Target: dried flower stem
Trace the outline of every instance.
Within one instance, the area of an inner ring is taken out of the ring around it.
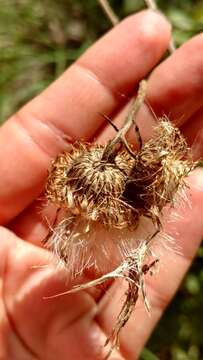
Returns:
[[[125,138],[125,136],[129,130],[135,122],[135,117],[144,101],[146,94],[147,82],[144,80],[142,80],[139,85],[138,93],[133,105],[133,106],[128,115],[122,127],[117,133],[117,134],[107,145],[103,155],[103,159],[107,159],[111,156],[114,151],[115,147],[118,143],[123,143],[131,155],[134,156],[134,155],[128,143]]]
[[[138,285],[139,277],[137,273],[133,274],[135,275],[131,274],[131,275],[134,281],[133,283],[129,282],[128,285],[128,289],[126,293],[126,298],[124,304],[123,302],[122,308],[117,318],[117,321],[112,333],[105,343],[105,346],[109,344],[110,340],[111,342],[111,347],[104,360],[108,360],[114,349],[118,347],[119,343],[119,334],[121,330],[125,325],[129,319],[135,307],[139,294],[139,287]]]
[[[106,15],[108,19],[109,19],[113,26],[115,26],[119,23],[119,19],[118,17],[113,10],[108,1],[109,0],[98,0],[98,2],[102,8]],[[144,0],[145,3],[148,8],[154,11],[159,11],[155,0]],[[172,54],[176,49],[174,42],[172,37],[171,37],[168,48],[169,53]]]
[[[119,19],[116,14],[115,14],[108,1],[106,0],[98,0],[98,2],[102,8],[108,19],[109,19],[113,26],[115,26],[119,23]]]
[[[120,332],[125,325],[128,321],[135,308],[139,295],[139,290],[141,290],[143,297],[144,303],[148,312],[150,310],[145,291],[144,285],[144,276],[150,271],[152,267],[154,267],[159,260],[156,259],[148,265],[144,264],[141,269],[137,268],[130,269],[128,276],[124,277],[127,282],[128,280],[128,288],[126,292],[126,297],[116,321],[116,324],[110,336],[106,341],[105,346],[111,342],[111,347],[104,360],[108,360],[113,350],[119,346],[119,336]],[[133,258],[129,258],[135,266]],[[130,263],[129,266],[130,268]]]
[[[153,0],[144,0],[148,8],[152,9],[153,10],[157,10],[157,6],[155,1]]]
[[[159,11],[159,9],[158,8],[155,0],[144,0],[147,7],[152,10],[155,11]],[[168,48],[169,53],[172,54],[176,49],[174,42],[172,37],[171,37]]]

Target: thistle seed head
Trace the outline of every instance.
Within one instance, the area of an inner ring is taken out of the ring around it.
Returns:
[[[126,182],[135,161],[125,149],[121,147],[112,160],[104,160],[103,157],[105,147],[100,145],[91,145],[78,143],[72,147],[71,153],[65,152],[59,155],[53,162],[50,171],[46,186],[46,196],[49,201],[69,210],[72,215],[79,215],[84,217],[88,221],[96,221],[112,227],[122,228],[128,226],[136,222],[136,210],[132,209],[129,205],[122,201],[121,197],[124,191]]]
[[[148,141],[136,155],[135,160],[135,164],[127,181],[123,197],[125,202],[129,203],[132,207],[136,207],[140,215],[149,216],[156,222],[159,223],[159,217],[162,210],[169,202],[172,206],[177,192],[185,186],[184,179],[191,171],[194,168],[195,164],[192,159],[191,151],[187,146],[187,144],[181,132],[164,116],[156,127],[154,137]]]

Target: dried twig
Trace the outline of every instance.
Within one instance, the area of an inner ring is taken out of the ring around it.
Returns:
[[[113,26],[117,25],[119,23],[119,19],[116,14],[115,14],[108,1],[106,0],[98,0],[98,2],[102,8],[106,15],[108,19],[109,19]]]
[[[126,148],[131,155],[134,156],[130,147],[128,143],[125,138],[125,136],[129,130],[135,123],[135,118],[140,108],[144,101],[146,94],[147,82],[144,80],[142,80],[139,85],[138,93],[136,98],[130,111],[122,127],[117,133],[115,137],[108,143],[104,152],[103,158],[106,159],[110,157],[115,148],[115,145],[119,143],[123,143]]]
[[[155,0],[144,0],[147,7],[152,10],[155,11],[159,11],[159,8],[158,8]],[[171,55],[176,49],[173,38],[171,37],[169,44],[168,50]]]
[[[153,0],[144,0],[148,8],[152,9],[153,10],[157,10],[157,6],[155,1]]]
[[[112,24],[114,26],[118,24],[119,23],[119,19],[113,10],[108,1],[109,0],[98,0],[98,2],[104,11],[106,15]],[[155,0],[144,0],[145,3],[148,8],[154,11],[159,11],[159,8],[158,8]],[[172,54],[176,49],[173,38],[171,37],[168,48],[169,53]]]

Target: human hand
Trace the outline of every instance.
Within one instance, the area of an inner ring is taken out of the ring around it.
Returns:
[[[122,94],[131,94],[140,80],[148,74],[160,59],[168,46],[170,35],[170,27],[162,16],[150,11],[144,11],[125,20],[101,39],[44,92],[33,100],[6,122],[0,130],[0,141],[2,148],[0,155],[1,186],[0,191],[0,219],[2,226],[0,230],[1,238],[0,250],[1,298],[0,339],[0,358],[5,360],[40,359],[45,360],[57,359],[103,359],[106,350],[103,346],[106,338],[110,333],[120,308],[120,303],[124,290],[121,285],[112,284],[107,293],[99,293],[93,290],[47,300],[43,297],[62,292],[73,286],[73,280],[67,279],[68,273],[56,268],[50,257],[49,252],[39,246],[47,231],[40,215],[38,198],[42,191],[51,159],[77,139],[89,141],[97,136],[99,142],[112,136],[112,130],[97,113],[103,113],[111,117],[115,114],[115,123],[120,124],[126,111],[127,104],[123,109]],[[144,308],[139,304],[120,336],[120,351],[115,351],[111,358],[133,360],[137,358],[147,339],[179,285],[192,260],[202,238],[203,230],[202,216],[203,204],[203,172],[197,168],[188,180],[190,187],[189,193],[191,206],[177,209],[183,216],[176,221],[171,232],[181,253],[172,255],[163,249],[162,269],[157,277],[147,280],[147,287],[151,304],[151,316],[149,317]],[[148,84],[147,100],[156,114],[166,113],[177,122],[190,144],[198,136],[195,157],[202,156],[201,141],[203,118],[202,76],[203,66],[201,51],[203,44],[203,35],[198,35],[183,46],[154,70],[150,76]],[[144,139],[149,137],[155,119],[145,104],[136,119]],[[87,281],[85,275],[80,281]]]

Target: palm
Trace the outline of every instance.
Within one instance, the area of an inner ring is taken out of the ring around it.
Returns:
[[[27,105],[1,128],[0,135],[3,150],[0,154],[1,159],[0,218],[2,224],[6,224],[16,235],[5,228],[1,227],[1,290],[2,296],[0,326],[0,356],[4,359],[101,359],[104,354],[103,344],[113,325],[120,306],[119,302],[124,290],[121,285],[113,284],[107,293],[102,295],[93,290],[47,300],[43,297],[58,293],[72,286],[67,280],[67,273],[56,269],[48,252],[40,247],[41,240],[45,237],[46,229],[40,218],[37,199],[42,190],[47,169],[51,158],[68,146],[68,142],[80,138],[89,140],[97,136],[99,142],[112,136],[112,129],[104,125],[103,118],[97,116],[98,112],[110,115],[117,112],[115,120],[119,125],[127,108],[121,109],[121,93],[130,94],[141,78],[145,77],[158,61],[166,49],[169,41],[169,27],[161,16],[150,12],[143,12],[126,20],[89,50],[86,54],[46,91]],[[147,315],[143,306],[138,305],[136,310],[121,336],[120,352],[114,353],[117,359],[134,359],[138,355],[157,321],[176,290],[189,265],[201,240],[203,230],[202,217],[203,197],[202,172],[197,169],[190,178],[190,194],[191,208],[178,209],[183,215],[170,230],[177,243],[182,249],[182,255],[173,255],[173,263],[167,251],[162,255],[162,263],[168,271],[163,271],[153,280],[148,281],[148,291],[152,307],[151,318]],[[198,134],[195,157],[201,157],[202,111],[203,102],[201,77],[203,63],[199,48],[203,42],[201,34],[186,44],[152,73],[149,80],[147,99],[156,113],[164,112],[176,120],[191,144]],[[147,107],[143,106],[137,120],[144,140],[148,137],[154,120]]]

